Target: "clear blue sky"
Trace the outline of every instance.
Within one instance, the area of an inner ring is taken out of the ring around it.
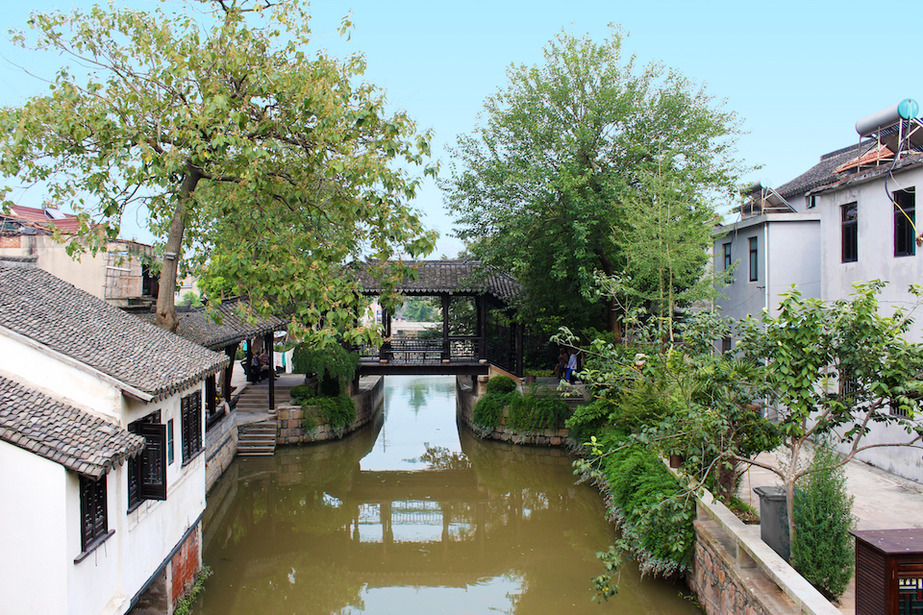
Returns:
[[[747,165],[763,167],[746,179],[777,187],[807,169],[824,153],[856,142],[855,120],[907,98],[923,99],[919,70],[913,60],[913,38],[903,25],[908,16],[899,3],[874,7],[866,2],[779,1],[759,3],[637,0],[529,2],[475,1],[437,3],[432,1],[315,1],[312,6],[315,43],[340,56],[361,51],[367,58],[367,80],[385,89],[390,105],[407,111],[422,129],[431,128],[435,134],[434,153],[447,169],[449,155],[445,148],[476,125],[484,99],[505,83],[505,69],[512,63],[540,63],[543,45],[562,29],[603,39],[610,23],[619,24],[630,34],[624,46],[643,63],[655,60],[679,70],[743,118],[746,134],[739,140],[739,155]],[[55,59],[39,61],[5,42],[0,45],[0,104],[18,104],[47,87],[13,65],[28,66],[42,76],[52,77]],[[443,236],[438,253],[452,254],[461,245],[450,237],[453,222],[445,211],[441,192],[429,181],[414,204]],[[29,10],[91,5],[83,0],[41,0],[15,3],[8,0],[1,18],[5,29],[24,26]],[[354,27],[349,42],[335,34],[341,18],[350,11]],[[33,190],[12,194],[24,204],[38,205],[42,196]],[[132,0],[131,5],[156,6],[153,0]]]

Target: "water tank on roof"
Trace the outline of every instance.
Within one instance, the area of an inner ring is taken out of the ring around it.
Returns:
[[[911,119],[917,117],[919,110],[919,105],[915,100],[907,98],[896,104],[865,117],[857,121],[855,127],[858,134],[863,137],[880,132],[882,130],[895,124],[901,119]]]

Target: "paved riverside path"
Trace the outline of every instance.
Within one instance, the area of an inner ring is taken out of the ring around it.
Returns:
[[[923,528],[923,484],[900,477],[860,461],[853,460],[846,465],[847,489],[854,498],[853,515],[857,521],[857,529],[882,529]],[[780,478],[767,470],[752,466],[743,476],[739,491],[741,499],[750,503],[755,509],[759,511],[759,497],[751,490],[756,487],[781,484]],[[855,586],[853,580],[839,600],[833,604],[843,613],[855,614]],[[776,453],[763,453],[757,460],[773,462]]]

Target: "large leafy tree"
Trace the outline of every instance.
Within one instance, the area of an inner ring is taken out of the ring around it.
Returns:
[[[0,164],[4,173],[27,182],[48,181],[51,199],[78,209],[84,222],[76,248],[100,249],[105,238],[117,236],[124,211],[139,203],[162,242],[164,255],[157,308],[158,322],[167,329],[177,326],[173,297],[181,261],[197,270],[210,300],[229,292],[248,295],[259,312],[286,310],[294,324],[333,335],[336,330],[353,339],[373,335],[355,324],[359,300],[352,278],[343,275],[343,264],[361,256],[384,260],[401,253],[416,255],[431,250],[434,238],[405,203],[414,196],[418,180],[407,171],[418,165],[428,174],[429,140],[404,113],[386,113],[383,97],[373,86],[359,81],[364,65],[360,56],[342,62],[311,49],[309,14],[300,0],[201,0],[182,4],[184,13],[146,12],[113,6],[69,13],[34,14],[29,21],[33,34],[16,36],[23,45],[57,52],[77,63],[79,71],[61,68],[47,95],[30,99],[23,107],[0,110]]]
[[[642,247],[636,233],[657,224],[698,228],[714,217],[708,202],[722,195],[730,195],[738,170],[732,158],[737,122],[733,113],[725,112],[707,94],[680,75],[655,64],[640,69],[622,51],[622,35],[617,29],[602,43],[561,33],[545,47],[543,65],[510,67],[508,84],[484,102],[483,124],[470,134],[460,136],[453,152],[457,161],[444,187],[460,228],[458,233],[476,257],[513,272],[525,287],[524,316],[550,330],[560,326],[610,328],[619,337],[622,310],[614,294],[607,304],[598,298],[599,278],[617,276],[643,286],[632,294],[649,298],[675,296],[700,277],[706,260],[707,233],[652,231]],[[639,250],[664,250],[681,246],[694,253],[682,265],[675,262],[676,251],[666,261],[674,276],[648,264]]]

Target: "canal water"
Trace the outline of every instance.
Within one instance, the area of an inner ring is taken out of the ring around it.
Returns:
[[[272,458],[238,458],[209,494],[204,523],[204,562],[214,570],[194,611],[203,615],[301,614],[376,615],[484,614],[555,615],[576,613],[667,614],[700,613],[679,591],[684,588],[648,578],[642,580],[631,563],[621,572],[619,595],[600,605],[592,601],[591,578],[603,572],[595,553],[605,549],[614,539],[598,491],[575,483],[568,458],[559,451],[482,441],[456,425],[454,377],[386,377],[384,419],[340,441],[310,446],[280,448]]]

